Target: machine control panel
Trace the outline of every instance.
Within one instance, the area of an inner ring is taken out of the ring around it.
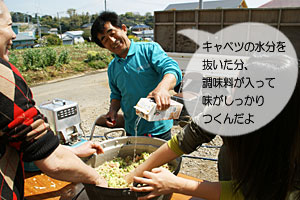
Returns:
[[[57,113],[57,116],[58,120],[64,119],[67,118],[71,116],[73,116],[77,114],[77,110],[76,106],[68,108],[58,111]]]

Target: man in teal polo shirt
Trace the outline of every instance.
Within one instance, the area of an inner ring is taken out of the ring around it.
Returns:
[[[115,126],[119,109],[121,108],[124,114],[125,124],[125,129],[128,135],[135,135],[135,127],[137,116],[134,107],[140,98],[154,98],[159,110],[163,110],[168,108],[170,104],[170,96],[169,91],[182,80],[182,75],[177,63],[164,52],[160,45],[154,42],[134,42],[127,37],[127,28],[119,19],[117,14],[113,12],[102,12],[93,24],[91,32],[93,41],[101,47],[105,48],[116,55],[109,65],[108,70],[109,83],[111,91],[110,97],[111,101],[109,111],[106,115],[106,122],[107,126],[111,127]],[[170,130],[173,125],[173,120],[149,122],[141,118],[137,130],[137,135],[141,136],[144,135],[157,137],[168,140],[171,135]]]

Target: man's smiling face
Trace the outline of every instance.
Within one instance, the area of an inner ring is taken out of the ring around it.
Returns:
[[[112,25],[110,22],[106,22],[104,26],[104,30],[103,33],[98,33],[98,38],[105,48],[112,52],[116,54],[120,57],[125,58],[128,52],[130,45],[130,41],[127,36],[126,34],[127,32],[126,26],[123,24],[121,29]]]

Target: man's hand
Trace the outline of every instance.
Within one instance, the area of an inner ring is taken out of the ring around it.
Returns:
[[[170,95],[168,90],[164,88],[160,87],[158,87],[153,90],[153,91],[148,94],[147,98],[154,98],[157,105],[158,110],[166,110],[170,105],[170,99],[171,95]]]
[[[111,111],[109,111],[106,115],[106,125],[109,127],[115,127],[116,125],[117,112]]]
[[[176,79],[174,75],[172,74],[166,74],[161,81],[154,90],[149,93],[147,97],[148,98],[154,98],[157,105],[158,110],[166,110],[168,107],[169,109],[171,98],[170,100],[171,95],[169,94],[169,90],[173,89],[176,83]]]

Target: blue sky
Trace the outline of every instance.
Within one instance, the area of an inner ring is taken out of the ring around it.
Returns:
[[[6,4],[10,11],[28,13],[28,14],[39,13],[39,15],[43,15],[47,14],[52,15],[57,15],[57,12],[60,12],[60,15],[66,15],[67,9],[72,8],[76,9],[77,13],[88,12],[92,14],[98,13],[104,10],[104,0],[4,0]],[[143,15],[147,12],[151,12],[153,14],[154,11],[162,10],[166,8],[170,3],[198,2],[197,0],[106,0],[107,9],[113,11],[117,12],[119,14],[123,14],[126,12],[138,12]],[[246,0],[246,2],[250,8],[255,8],[271,0]],[[203,1],[209,1],[205,0]]]

